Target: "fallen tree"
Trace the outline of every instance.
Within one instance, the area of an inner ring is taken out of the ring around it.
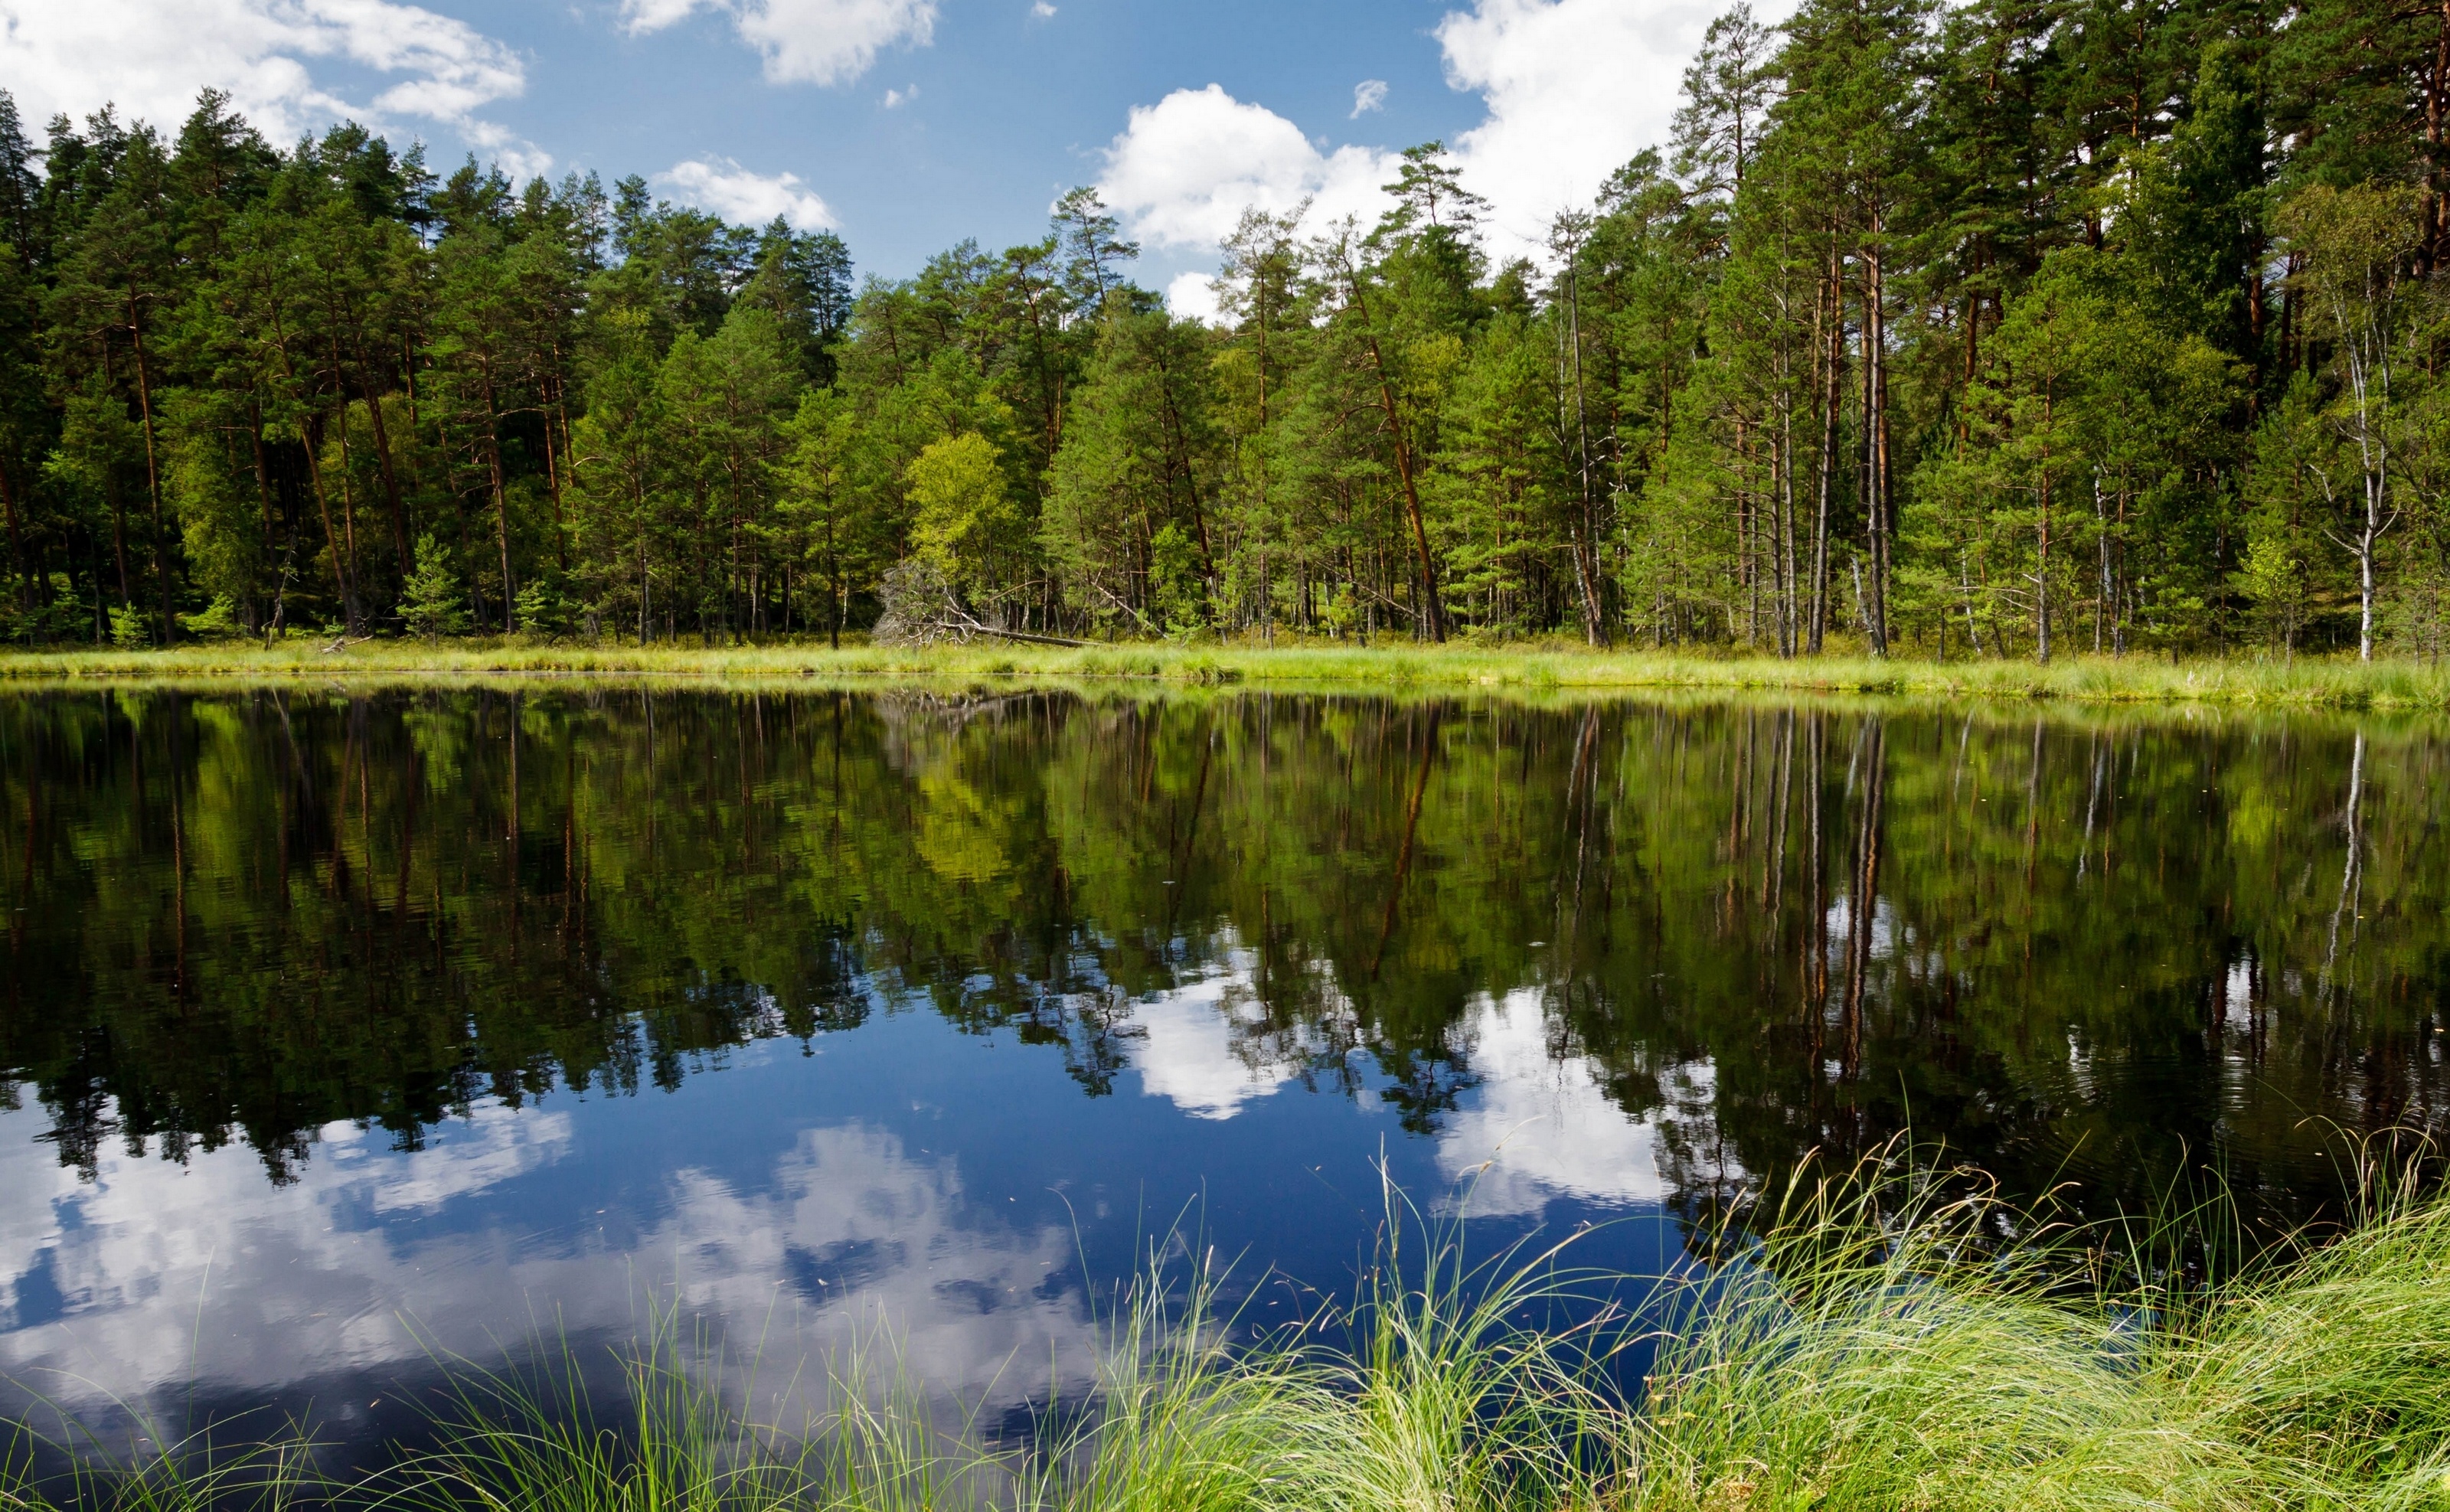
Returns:
[[[872,633],[877,644],[924,647],[946,643],[963,644],[981,638],[1069,648],[1084,648],[1089,642],[1010,630],[983,623],[962,599],[957,591],[931,563],[913,556],[885,572],[878,591],[884,609]]]

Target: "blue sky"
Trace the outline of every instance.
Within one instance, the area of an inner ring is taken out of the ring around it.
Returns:
[[[841,231],[862,269],[897,277],[967,235],[994,248],[1040,234],[1051,200],[1074,184],[1099,184],[1149,248],[1141,279],[1196,308],[1216,238],[1246,204],[1371,218],[1392,151],[1436,136],[1454,144],[1468,177],[1498,204],[1492,239],[1500,252],[1529,251],[1555,211],[1587,198],[1607,170],[1664,133],[1682,64],[1712,10],[1708,0],[1267,0],[1196,5],[1141,0],[0,0],[0,77],[32,123],[116,100],[125,113],[169,124],[204,85],[226,88],[277,137],[352,114],[402,140],[421,136],[439,164],[472,150],[515,171],[643,173],[666,195],[747,220],[781,213]]]

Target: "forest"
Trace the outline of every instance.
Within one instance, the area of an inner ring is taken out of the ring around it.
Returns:
[[[351,123],[281,149],[209,90],[173,133],[102,111],[50,122],[41,146],[0,92],[0,494],[9,539],[0,641],[134,648],[212,636],[482,634],[723,644],[899,631],[1085,638],[1517,640],[1954,658],[2237,651],[2439,655],[2450,624],[2450,304],[2446,300],[2450,9],[2382,0],[1810,0],[1776,28],[1739,7],[1709,25],[1667,143],[1640,154],[1549,227],[1546,258],[1501,261],[1484,245],[1485,205],[1437,142],[1410,149],[1376,224],[1253,209],[1218,251],[1218,321],[1185,320],[1132,278],[1137,248],[1092,187],[1062,197],[1041,240],[998,251],[965,241],[905,280],[861,279],[834,233],[741,224],[657,199],[642,178],[515,182],[471,159],[450,173]]]

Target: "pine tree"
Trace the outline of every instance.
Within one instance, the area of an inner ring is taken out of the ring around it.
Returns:
[[[445,550],[431,533],[420,536],[416,547],[414,567],[404,583],[399,608],[399,618],[410,632],[433,642],[444,634],[459,632],[468,624],[462,598]]]

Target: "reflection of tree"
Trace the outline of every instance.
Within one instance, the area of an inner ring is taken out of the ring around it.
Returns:
[[[2069,1169],[2104,1199],[2137,1199],[2191,1154],[2279,1200],[2329,1178],[2307,1155],[2307,1114],[2358,1129],[2443,1122],[2444,864],[2430,838],[2443,747],[2408,730],[2102,715],[2046,721],[1809,707],[1442,705],[1352,698],[685,696],[622,691],[50,696],[0,703],[0,885],[10,908],[0,1059],[33,1083],[68,1162],[88,1166],[112,1138],[179,1152],[241,1137],[285,1173],[329,1120],[379,1122],[402,1143],[479,1097],[671,1084],[749,1040],[836,1031],[911,1007],[1052,1049],[1088,1093],[1114,1088],[1150,997],[1220,978],[1231,1052],[1256,1071],[1386,1098],[1413,1129],[1435,1128],[1474,1085],[1468,1005],[1535,989],[1561,1054],[1585,1055],[1609,1095],[1660,1129],[1660,1159],[1682,1201],[1702,1205],[1815,1148],[1857,1154],[1909,1124],[2032,1190]]]

